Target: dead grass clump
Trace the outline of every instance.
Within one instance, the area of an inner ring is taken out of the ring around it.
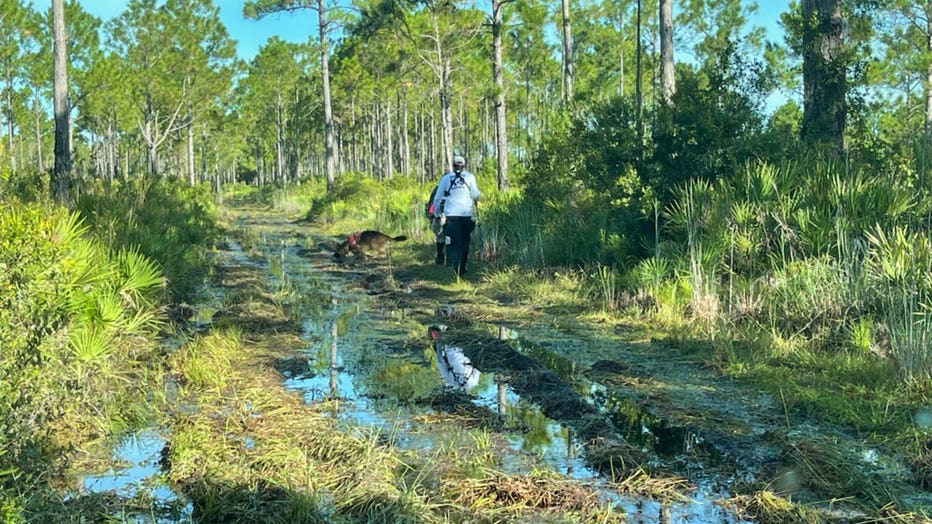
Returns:
[[[619,482],[613,483],[614,490],[621,494],[641,496],[664,502],[685,502],[689,500],[684,492],[693,489],[683,477],[654,477],[644,470],[640,468]]]
[[[817,497],[827,497],[841,499],[854,496],[857,501],[868,503],[873,507],[881,507],[893,499],[890,490],[891,486],[869,471],[868,467],[859,460],[859,454],[852,450],[846,450],[828,441],[810,441],[788,442],[787,457],[799,474],[801,486],[814,490]]]
[[[266,299],[250,299],[232,305],[219,316],[215,315],[215,324],[219,327],[229,324],[240,326],[245,332],[254,333],[275,333],[284,331],[299,332],[300,328],[296,323],[285,314],[281,306]]]
[[[640,471],[648,461],[643,451],[625,442],[600,437],[591,440],[586,447],[586,454],[589,465],[612,480],[618,482]]]
[[[510,508],[514,511],[530,508],[552,510],[565,513],[591,511],[599,507],[600,501],[595,493],[579,482],[568,480],[549,472],[536,472],[526,475],[510,475],[495,471],[486,471],[482,478],[447,478],[443,480],[442,490],[453,495],[455,502],[473,508],[479,508],[491,505]]]
[[[797,505],[768,490],[764,490],[748,495],[740,495],[723,502],[722,505],[734,512],[740,518],[753,520],[762,524],[816,524],[825,521],[818,513],[803,506]]]

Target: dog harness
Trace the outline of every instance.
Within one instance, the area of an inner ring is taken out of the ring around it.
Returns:
[[[348,237],[348,242],[349,246],[356,246],[357,243],[361,233],[357,231],[352,234]]]

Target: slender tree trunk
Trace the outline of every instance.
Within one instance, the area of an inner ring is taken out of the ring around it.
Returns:
[[[673,31],[672,0],[660,0],[659,4],[660,32],[661,88],[661,99],[663,103],[668,105],[672,104],[675,87]]]
[[[379,106],[377,102],[373,108],[372,113],[369,119],[369,134],[368,138],[369,150],[368,156],[370,161],[367,165],[367,170],[370,176],[374,176],[377,179],[381,177],[381,171],[379,168],[381,160],[379,153],[379,149],[380,145],[379,140],[379,130],[378,126],[379,120]]]
[[[624,84],[625,76],[625,52],[624,39],[622,36],[622,41],[620,42],[619,49],[618,89],[618,93],[619,97],[624,97],[625,93],[625,88]],[[622,35],[624,31],[624,15],[623,12],[619,14],[619,31]]]
[[[409,121],[409,117],[407,99],[407,91],[402,91],[401,97],[403,121],[401,129],[402,151],[402,170],[405,175],[412,175],[411,162],[411,149],[408,129]]]
[[[34,93],[35,129],[36,149],[36,160],[38,172],[42,173],[45,171],[42,152],[41,129],[41,118],[42,112],[37,89]]]
[[[926,103],[925,112],[924,128],[927,141],[932,141],[932,62],[927,66],[926,73],[925,98]],[[926,21],[926,36],[927,34],[926,49],[928,54],[932,54],[932,17],[928,17]]]
[[[525,135],[524,166],[525,168],[529,167],[531,147],[531,119],[532,115],[531,98],[531,83],[530,74],[527,74],[524,79],[524,86],[525,90],[524,103],[525,110],[524,127]]]
[[[12,69],[8,68],[6,79],[7,84],[6,95],[6,106],[7,126],[8,150],[11,168],[11,172],[16,173],[16,164],[14,136],[14,123],[13,102],[12,98],[13,94],[13,76]]]
[[[452,165],[452,159],[453,129],[452,124],[451,89],[449,84],[450,80],[451,66],[449,59],[444,59],[441,71],[440,91],[441,121],[441,144],[444,166],[445,169],[450,169]]]
[[[493,43],[493,75],[496,88],[495,113],[495,127],[497,166],[497,178],[499,190],[507,190],[509,185],[508,176],[508,149],[506,103],[503,67],[503,51],[502,32],[503,20],[502,7],[505,2],[501,0],[493,0],[493,21],[492,25]]]
[[[322,82],[322,88],[325,123],[326,177],[326,181],[328,190],[332,188],[335,182],[335,173],[336,169],[333,113],[331,100],[328,50],[327,37],[327,20],[323,0],[317,0],[317,4],[319,27],[320,51]]]
[[[811,143],[821,142],[832,144],[840,150],[844,148],[846,119],[846,65],[843,57],[846,22],[842,14],[841,0],[803,0],[801,4],[803,25],[803,103],[804,107],[801,131],[803,139]]]
[[[191,108],[191,102],[189,101],[187,105],[187,113],[186,118],[187,122],[186,131],[186,139],[187,173],[189,185],[193,187],[196,183],[195,174],[194,134],[193,131],[193,116]]]
[[[392,109],[391,98],[388,97],[384,120],[385,122],[384,138],[385,142],[384,171],[386,179],[391,179],[394,171],[394,142],[393,138]]]
[[[439,173],[437,173],[440,169],[435,163],[438,157],[438,153],[436,149],[436,127],[435,116],[432,110],[429,116],[428,153],[428,164],[427,168],[429,173],[439,176]]]
[[[637,0],[636,11],[636,74],[635,87],[636,109],[636,115],[637,135],[639,143],[639,159],[643,158],[643,146],[644,142],[643,137],[642,112],[643,105],[642,84],[642,49],[641,26],[642,26],[641,13],[642,4],[641,0]]]
[[[275,151],[276,157],[276,171],[275,176],[278,183],[285,183],[284,156],[284,139],[283,104],[279,93],[276,106],[276,147]]]
[[[107,176],[108,180],[113,181],[115,178],[117,173],[116,158],[116,145],[112,122],[108,117],[107,137],[108,143],[108,163]]]
[[[66,206],[70,204],[70,181],[72,165],[69,135],[69,115],[70,111],[68,97],[66,39],[63,0],[53,0],[52,5],[54,52],[54,104],[55,126],[55,158],[53,174],[51,184],[52,197],[59,204]]]
[[[563,63],[564,67],[563,74],[564,102],[569,103],[573,98],[574,80],[572,48],[572,43],[569,0],[562,0],[562,23],[563,45]]]
[[[434,40],[436,44],[435,52],[437,59],[438,68],[435,72],[438,78],[438,93],[440,109],[440,116],[441,152],[445,168],[449,169],[452,165],[453,130],[452,125],[452,101],[450,79],[452,66],[449,58],[445,57],[437,19],[433,18]]]

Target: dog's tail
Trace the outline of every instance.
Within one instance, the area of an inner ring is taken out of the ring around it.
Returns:
[[[407,240],[407,236],[403,235],[398,235],[400,236],[393,237],[392,240],[395,241],[402,241]]]

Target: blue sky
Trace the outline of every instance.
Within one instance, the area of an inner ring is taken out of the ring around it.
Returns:
[[[221,17],[232,38],[236,40],[240,57],[246,60],[251,59],[266,40],[276,34],[283,40],[296,43],[306,41],[308,36],[316,32],[316,18],[313,11],[309,11],[271,15],[260,20],[245,20],[242,15],[243,0],[214,0],[221,11]],[[751,21],[752,25],[765,27],[768,39],[782,43],[782,30],[778,27],[779,14],[787,10],[790,0],[758,0],[758,15]],[[119,15],[125,8],[128,2],[124,0],[79,0],[84,9],[105,21]],[[674,0],[674,14],[678,3]]]
[[[270,15],[260,20],[245,20],[242,15],[243,0],[215,0],[214,4],[220,8],[221,18],[231,37],[237,41],[238,55],[247,61],[257,53],[259,48],[272,36],[277,35],[283,40],[296,43],[306,41],[310,34],[316,34],[316,17],[312,11]],[[128,4],[127,0],[78,0],[87,12],[106,21],[117,16],[124,11]]]

